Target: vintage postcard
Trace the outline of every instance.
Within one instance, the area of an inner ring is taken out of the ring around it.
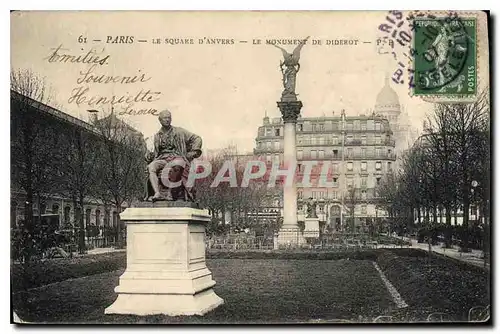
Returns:
[[[480,11],[204,11],[12,11],[11,16],[10,164],[11,176],[11,276],[12,324],[172,324],[409,323],[424,324],[446,322],[491,323],[490,77],[489,12]]]

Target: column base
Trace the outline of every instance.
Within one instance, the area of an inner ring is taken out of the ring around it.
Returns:
[[[303,235],[303,234],[298,227],[294,228],[293,227],[291,228],[281,228],[278,233],[278,246],[293,247],[301,246],[307,243],[306,242],[306,241]]]

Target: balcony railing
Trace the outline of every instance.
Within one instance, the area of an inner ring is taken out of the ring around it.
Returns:
[[[376,153],[365,153],[367,154],[358,153],[344,154],[344,160],[387,160],[396,161],[396,156],[394,153],[382,152],[378,154]],[[302,161],[342,161],[342,155],[340,151],[336,155],[329,152],[325,152],[324,156],[320,157],[317,154],[315,158],[306,152],[301,156],[297,156],[297,160]],[[283,149],[269,148],[263,148],[259,149],[254,149],[254,155],[265,154],[270,154],[283,153]]]

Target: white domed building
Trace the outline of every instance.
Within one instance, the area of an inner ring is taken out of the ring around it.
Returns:
[[[391,124],[397,123],[399,119],[401,112],[401,107],[397,93],[390,87],[389,77],[386,75],[383,87],[377,96],[376,100],[375,109],[375,113],[384,116],[386,116]]]
[[[396,92],[391,86],[389,76],[385,76],[384,85],[377,96],[374,111],[377,114],[385,117],[389,120],[390,126],[393,132],[393,136],[396,142],[395,148],[395,152],[397,155],[399,160],[402,152],[411,146],[413,134],[411,127],[409,116],[400,103],[398,94]]]

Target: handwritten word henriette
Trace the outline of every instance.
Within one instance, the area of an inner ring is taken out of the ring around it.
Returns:
[[[109,54],[105,55],[104,53],[105,49],[104,48],[99,52],[93,48],[81,54],[76,54],[64,53],[62,52],[69,51],[69,49],[63,48],[62,44],[57,47],[50,50],[54,50],[45,58],[50,63],[71,63],[90,64],[94,64],[105,65],[110,58]]]
[[[152,77],[147,77],[145,73],[138,73],[134,75],[112,75],[98,74],[94,73],[98,65],[94,64],[88,68],[84,71],[79,71],[80,75],[76,81],[79,84],[87,83],[88,84],[97,83],[104,84],[113,83],[126,84],[141,83],[149,81]],[[138,71],[141,72],[141,70]]]

